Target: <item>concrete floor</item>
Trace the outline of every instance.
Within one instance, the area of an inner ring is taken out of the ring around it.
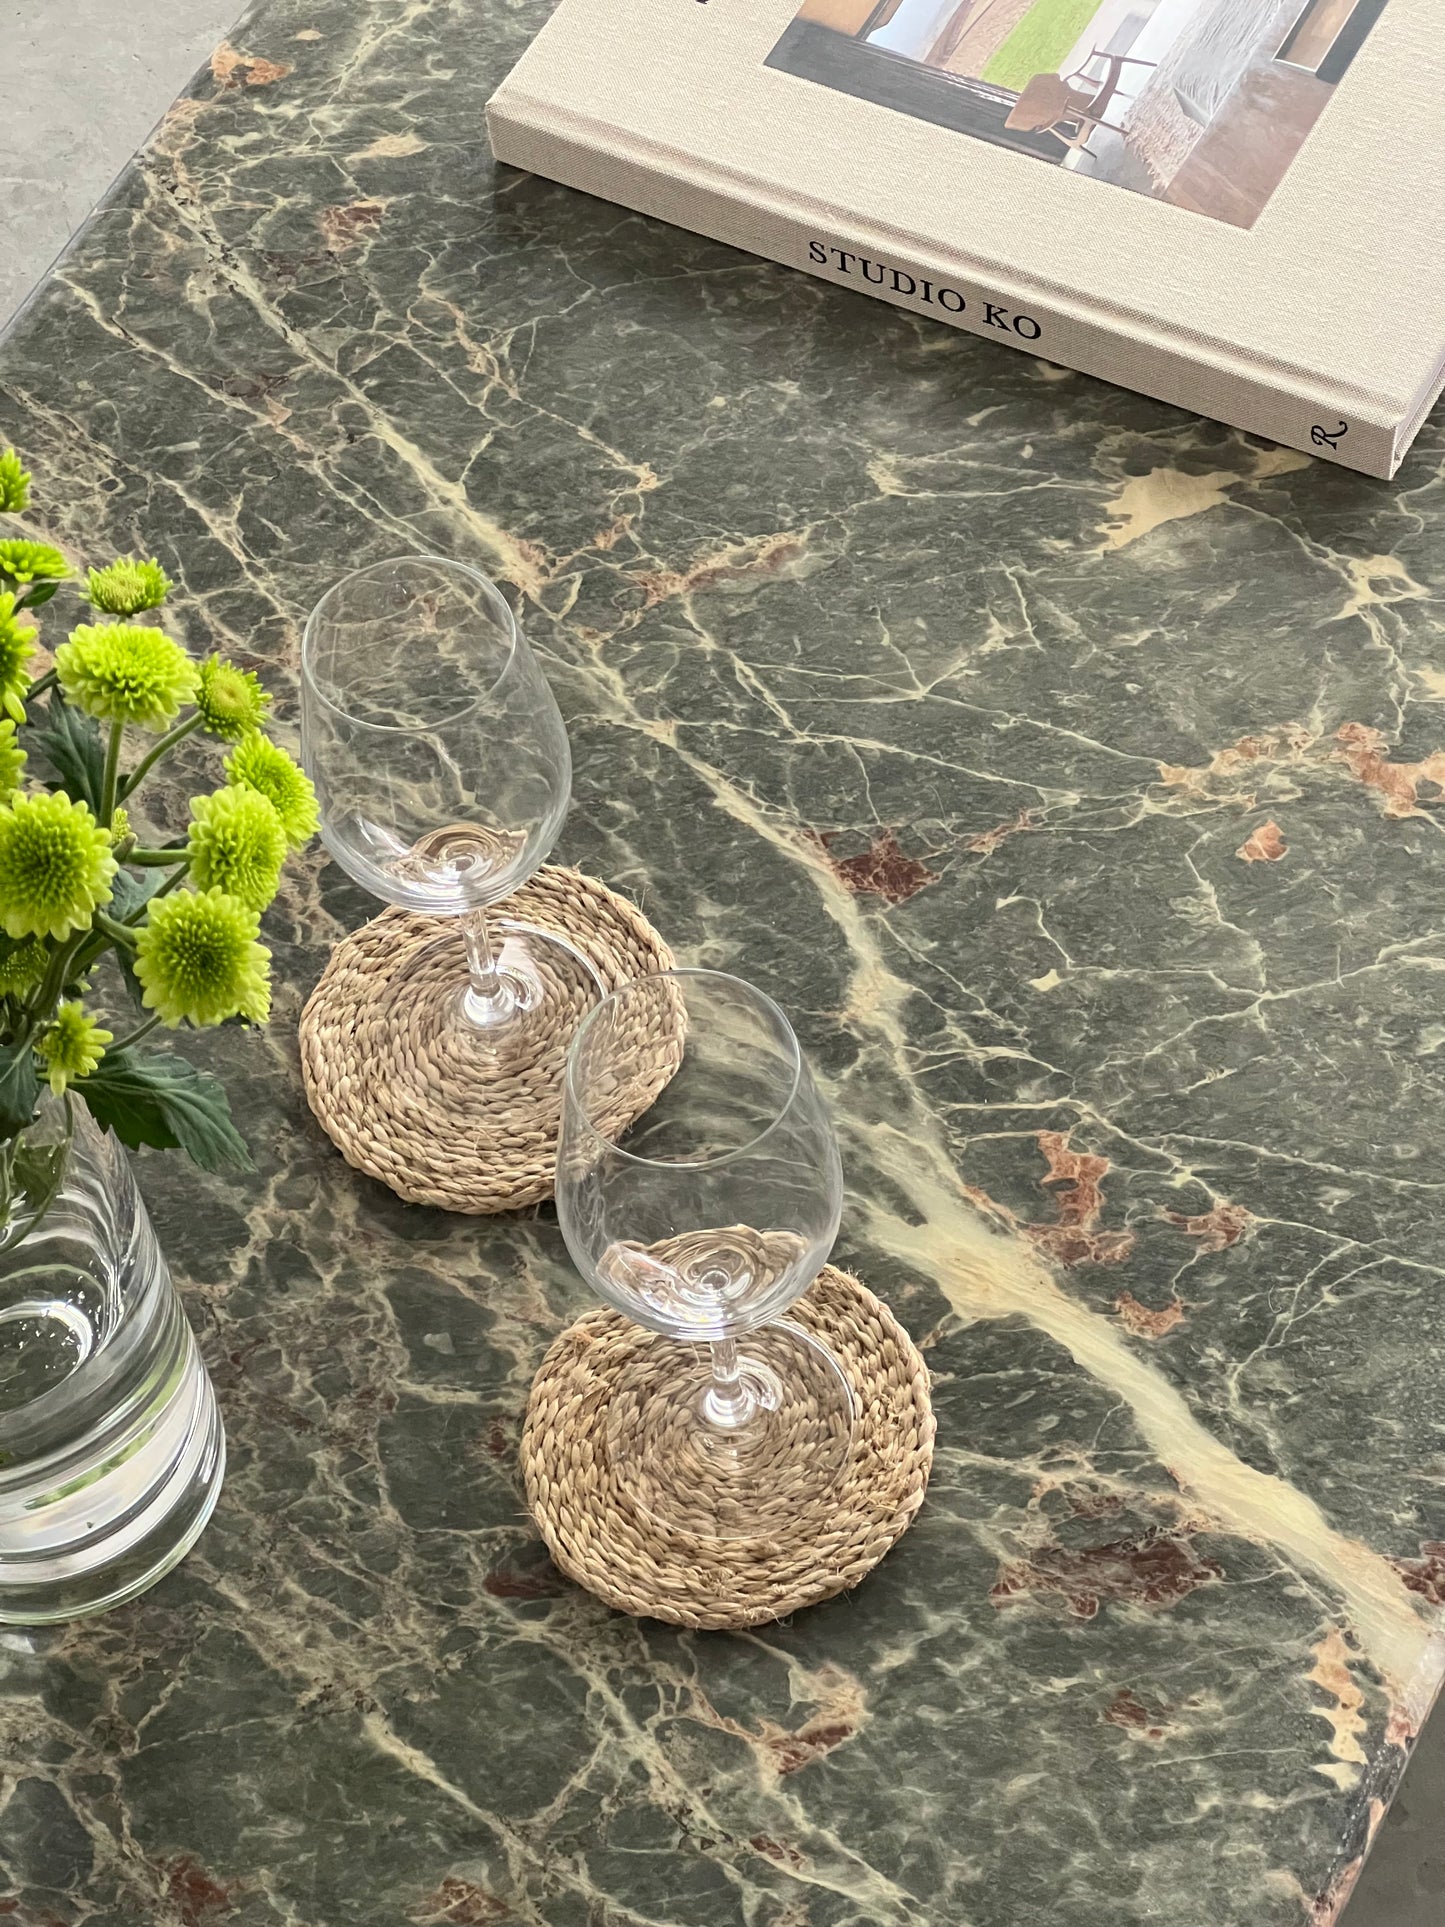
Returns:
[[[1443,1702],[1423,1733],[1380,1836],[1343,1917],[1342,1927],[1440,1927],[1445,1918],[1445,1830],[1441,1824],[1445,1806],[1445,1706]]]
[[[240,0],[27,0],[23,6],[0,0],[0,45],[6,57],[5,114],[0,116],[0,330],[150,130],[241,12]],[[1386,1826],[1344,1919],[1344,1927],[1441,1927],[1445,1913],[1445,1714],[1443,1710],[1426,1731]]]
[[[0,0],[0,62],[4,75],[4,109],[0,116],[0,329],[72,234],[80,226],[124,163],[243,11],[242,0],[13,0]]]

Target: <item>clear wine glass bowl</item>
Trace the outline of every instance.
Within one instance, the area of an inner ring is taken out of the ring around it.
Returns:
[[[832,1355],[800,1325],[782,1318],[825,1264],[838,1228],[843,1188],[839,1153],[827,1109],[785,1014],[771,998],[734,976],[702,970],[677,970],[631,983],[606,998],[580,1025],[568,1055],[555,1196],[563,1234],[578,1269],[604,1298],[651,1333],[613,1391],[606,1436],[613,1466],[636,1504],[653,1517],[704,1537],[758,1537],[796,1528],[799,1506],[826,1505],[849,1455],[854,1421],[852,1394]],[[656,1083],[650,1040],[682,1035],[681,1063],[641,1116],[634,1094]]]
[[[561,1013],[588,1009],[602,989],[585,958],[553,935],[486,911],[512,894],[548,856],[562,827],[570,798],[571,760],[565,725],[544,673],[506,601],[486,576],[464,564],[432,556],[408,556],[358,569],[338,583],[316,604],[303,637],[301,688],[302,758],[318,794],[324,845],[342,868],[370,894],[415,913],[459,921],[437,937],[456,951],[453,988],[431,1014],[433,1029],[513,1067],[555,1056],[558,1075],[574,1022]]]
[[[357,570],[332,587],[313,610],[303,641],[303,756],[318,793],[324,844],[336,860],[368,893],[422,914],[457,915],[503,898],[534,872],[554,844],[569,805],[571,762],[565,726],[549,686],[506,601],[487,577],[464,565],[434,557],[405,557]]]

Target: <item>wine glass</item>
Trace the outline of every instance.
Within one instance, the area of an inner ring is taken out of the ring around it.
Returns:
[[[564,1084],[556,1195],[560,1226],[577,1268],[605,1299],[649,1331],[614,1387],[605,1428],[609,1458],[633,1503],[654,1519],[704,1538],[740,1539],[796,1532],[807,1509],[826,1506],[850,1455],[855,1405],[848,1382],[825,1344],[781,1315],[811,1283],[828,1257],[840,1220],[843,1176],[831,1121],[788,1020],[774,1001],[734,975],[680,968],[624,985],[587,1014],[571,1041]],[[637,1114],[658,1083],[657,1058],[665,1050],[681,1061],[648,1109]]]
[[[457,1050],[481,1055],[486,1069],[558,1077],[575,1023],[603,994],[588,960],[559,937],[508,917],[487,918],[487,908],[514,892],[546,860],[570,802],[571,760],[565,726],[544,674],[507,603],[489,578],[465,564],[432,556],[407,556],[357,569],[326,592],[307,621],[301,653],[301,757],[317,791],[324,845],[343,869],[369,893],[416,913],[460,921],[466,962],[451,925],[438,931],[456,964],[430,969],[425,951],[391,993],[407,1005],[407,1022],[446,1058]]]

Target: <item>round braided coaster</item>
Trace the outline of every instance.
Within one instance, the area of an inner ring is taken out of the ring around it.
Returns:
[[[532,1205],[552,1196],[562,1080],[555,1055],[503,1070],[437,1027],[433,1017],[452,987],[466,982],[466,945],[457,920],[424,917],[391,907],[336,946],[300,1020],[301,1065],[308,1103],[349,1164],[384,1183],[406,1200],[470,1214],[490,1214]],[[673,968],[673,954],[638,909],[595,879],[558,866],[543,866],[499,907],[491,920],[500,937],[511,923],[524,922],[563,939],[588,961],[605,990]],[[680,1004],[676,1024],[637,1040],[636,1075],[617,1096],[618,1123],[643,1113],[676,1070],[683,1046]],[[558,1006],[558,1025],[570,1032],[593,998],[573,991]],[[666,1007],[647,1013],[655,1025]]]
[[[620,1488],[607,1456],[605,1438],[609,1401],[621,1375],[655,1339],[611,1309],[590,1312],[561,1334],[545,1358],[531,1389],[520,1451],[528,1503],[553,1560],[566,1575],[616,1609],[692,1628],[740,1628],[777,1619],[855,1586],[907,1529],[922,1502],[932,1461],[935,1429],[927,1370],[916,1346],[885,1305],[851,1275],[827,1265],[788,1316],[831,1348],[854,1392],[859,1414],[849,1463],[824,1502],[801,1498],[791,1505],[783,1488],[771,1516],[786,1523],[767,1538],[708,1540],[640,1515]],[[809,1425],[802,1412],[794,1435],[804,1476]],[[659,1374],[666,1370],[667,1347],[658,1346]],[[789,1474],[779,1466],[780,1488]]]

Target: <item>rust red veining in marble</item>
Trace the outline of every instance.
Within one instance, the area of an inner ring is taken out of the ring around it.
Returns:
[[[798,538],[779,534],[764,539],[751,548],[745,546],[701,559],[684,572],[664,570],[638,572],[633,578],[645,592],[648,606],[725,583],[773,575],[806,553],[807,544]]]
[[[1394,763],[1390,759],[1386,738],[1379,729],[1352,721],[1341,726],[1335,733],[1334,759],[1344,763],[1360,782],[1379,793],[1385,816],[1401,818],[1422,814],[1419,804],[1420,785],[1427,782],[1438,794],[1431,801],[1439,801],[1438,792],[1445,791],[1445,751],[1437,751],[1415,763]]]
[[[1396,1558],[1391,1561],[1408,1589],[1418,1594],[1435,1606],[1445,1606],[1445,1542],[1439,1541],[1421,1542],[1419,1559]]]
[[[990,855],[1004,842],[1015,835],[1030,830],[1037,820],[1035,812],[1029,809],[1022,809],[1014,819],[967,838],[963,846],[965,851],[972,854]]]
[[[857,1727],[850,1721],[816,1716],[791,1733],[780,1731],[765,1732],[764,1741],[772,1756],[777,1773],[782,1776],[796,1772],[820,1759],[853,1736]]]
[[[1352,1859],[1341,1871],[1326,1890],[1313,1901],[1308,1918],[1310,1927],[1335,1927],[1354,1887],[1364,1863],[1364,1855],[1359,1855]]]
[[[1006,1607],[1034,1594],[1060,1594],[1075,1617],[1093,1619],[1103,1603],[1113,1600],[1159,1609],[1170,1608],[1199,1587],[1224,1578],[1223,1568],[1214,1560],[1199,1557],[1186,1536],[1155,1528],[1096,1547],[1045,1546],[1003,1566],[989,1596],[995,1606]]]
[[[749,1844],[762,1856],[777,1864],[796,1871],[805,1864],[806,1856],[796,1847],[764,1834],[751,1836]]]
[[[1167,1727],[1164,1712],[1154,1713],[1128,1688],[1120,1688],[1102,1714],[1104,1720],[1138,1737],[1157,1742],[1166,1736]]]
[[[317,218],[328,248],[333,253],[342,252],[359,244],[378,229],[384,216],[384,206],[381,202],[364,200],[351,203],[324,207]]]
[[[1099,1220],[1103,1209],[1102,1180],[1111,1168],[1108,1158],[1071,1149],[1067,1132],[1041,1131],[1036,1138],[1050,1169],[1041,1184],[1054,1187],[1059,1216],[1054,1224],[1024,1226],[1024,1235],[1066,1268],[1087,1264],[1118,1264],[1130,1255],[1137,1239],[1132,1231],[1099,1229]]]
[[[1199,1242],[1202,1252],[1213,1252],[1233,1246],[1250,1235],[1257,1220],[1247,1209],[1226,1200],[1221,1200],[1205,1213],[1189,1215],[1166,1211],[1162,1214],[1174,1226]]]
[[[1259,862],[1274,863],[1284,859],[1289,847],[1278,825],[1271,819],[1255,830],[1235,852],[1238,858],[1251,864]]]
[[[788,1729],[764,1717],[754,1729],[718,1712],[703,1695],[693,1694],[693,1713],[700,1723],[747,1741],[771,1775],[780,1778],[797,1772],[819,1761],[854,1737],[865,1721],[863,1692],[856,1678],[838,1667],[826,1663],[817,1674],[817,1710],[796,1728]]]
[[[1240,776],[1250,776],[1260,764],[1301,761],[1317,740],[1313,733],[1296,723],[1288,723],[1265,731],[1240,737],[1235,743],[1213,754],[1208,763],[1201,766],[1158,764],[1161,784],[1194,799],[1227,802],[1244,808],[1254,807],[1254,790],[1232,787]]]
[[[210,65],[212,75],[220,87],[227,89],[243,86],[254,88],[270,85],[290,75],[294,69],[290,66],[243,53],[226,41],[222,41],[212,55]]]
[[[1385,733],[1371,725],[1349,720],[1324,740],[1295,722],[1242,738],[1200,766],[1159,764],[1160,782],[1193,801],[1222,803],[1248,809],[1256,805],[1258,782],[1268,781],[1268,766],[1326,768],[1343,766],[1354,779],[1377,794],[1384,816],[1404,819],[1422,814],[1420,789],[1426,785],[1433,793],[1424,800],[1437,804],[1445,790],[1445,750],[1436,750],[1416,762],[1393,761]],[[1235,853],[1246,861],[1278,861],[1289,848],[1277,824],[1270,822],[1255,831]]]
[[[841,832],[805,832],[806,838],[822,851],[832,872],[852,895],[878,895],[891,907],[907,900],[938,879],[938,874],[917,858],[911,857],[903,850],[893,830],[885,830],[875,836],[868,849],[848,857],[838,857],[832,854],[832,846]]]
[[[528,1571],[499,1566],[487,1573],[482,1582],[484,1592],[495,1598],[526,1600],[558,1596],[567,1590],[566,1581],[549,1561]]]
[[[481,1927],[485,1923],[509,1921],[515,1918],[507,1903],[478,1884],[453,1875],[445,1878],[435,1890],[419,1903],[410,1916],[412,1921],[432,1927]]]
[[[168,1898],[186,1927],[204,1927],[219,1916],[231,1912],[237,1883],[217,1881],[192,1854],[182,1854],[163,1864]]]
[[[1185,1320],[1186,1312],[1182,1301],[1176,1293],[1169,1305],[1159,1309],[1152,1309],[1143,1304],[1128,1290],[1122,1290],[1113,1302],[1121,1322],[1132,1335],[1153,1340],[1160,1339]]]

